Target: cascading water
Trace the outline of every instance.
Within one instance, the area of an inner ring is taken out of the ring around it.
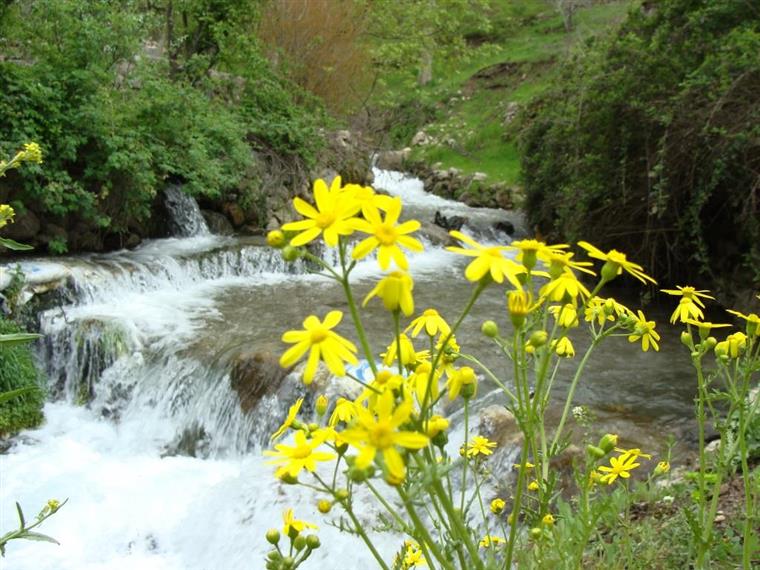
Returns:
[[[184,193],[179,185],[171,185],[164,189],[163,195],[165,207],[169,216],[168,222],[170,235],[181,237],[190,237],[200,235],[207,235],[210,233],[206,222],[201,213],[197,202],[190,196]]]
[[[45,407],[46,423],[39,429],[21,433],[8,453],[0,456],[0,532],[15,526],[15,500],[29,513],[52,497],[70,501],[42,530],[60,541],[62,546],[18,541],[9,545],[7,555],[14,569],[89,570],[99,569],[228,570],[263,567],[266,528],[281,526],[281,511],[293,505],[299,518],[318,523],[323,547],[312,555],[311,567],[344,570],[375,567],[375,563],[355,537],[337,531],[317,513],[312,493],[277,483],[260,452],[298,394],[307,394],[307,420],[313,395],[294,376],[268,392],[246,412],[230,382],[229,361],[243,349],[279,354],[283,347],[278,338],[285,329],[298,328],[304,316],[342,307],[341,290],[326,279],[309,273],[304,263],[285,264],[277,253],[254,242],[199,234],[193,238],[157,240],[135,251],[57,260],[57,274],[66,276],[62,297],[70,301],[42,313],[38,355],[50,379],[51,402]],[[425,252],[410,257],[418,308],[435,305],[449,319],[455,317],[469,288],[460,278],[463,259],[429,244]],[[407,215],[431,220],[433,211],[468,217],[467,227],[479,240],[509,240],[491,229],[493,222],[504,218],[505,212],[473,209],[423,193],[419,181],[376,170],[376,185],[404,198]],[[358,297],[369,289],[380,272],[373,260],[361,261],[352,274],[357,281]],[[494,289],[482,297],[482,315],[503,311],[503,296]],[[374,533],[374,541],[389,560],[399,544],[398,536]],[[463,322],[462,337],[477,343],[480,316]],[[387,315],[372,302],[366,310],[366,321],[387,323]],[[451,446],[463,441],[463,427],[454,421]],[[371,528],[377,513],[369,506],[361,515]],[[497,461],[509,466],[514,450],[504,449]],[[376,349],[389,341],[369,331]],[[342,386],[334,383],[326,388],[334,398]],[[341,333],[350,334],[344,321]]]

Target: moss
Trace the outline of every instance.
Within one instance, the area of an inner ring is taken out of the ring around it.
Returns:
[[[31,347],[26,344],[9,346],[0,344],[0,392],[6,392],[24,387],[33,386],[39,389],[13,399],[0,405],[0,435],[17,432],[22,429],[38,426],[43,419],[42,408],[44,404],[45,396],[41,383],[41,377],[34,363]],[[0,317],[0,334],[7,334],[20,332],[20,328],[13,322]]]

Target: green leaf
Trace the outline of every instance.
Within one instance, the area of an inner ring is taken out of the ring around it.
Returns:
[[[53,538],[43,534],[35,532],[27,532],[22,536],[18,538],[21,538],[35,541],[39,541],[50,542],[56,544],[61,544],[57,540],[53,539]]]
[[[0,344],[5,345],[12,345],[24,343],[32,341],[42,337],[42,335],[33,333],[15,333],[11,334],[0,334]]]
[[[28,386],[20,388],[11,391],[0,393],[0,404],[2,404],[17,397],[36,391],[38,389],[34,386]]]
[[[17,251],[26,251],[34,249],[33,246],[29,245],[20,243],[8,238],[0,238],[0,245],[4,246],[5,248]]]
[[[17,501],[16,503],[16,507],[19,519],[19,529],[22,530],[25,528],[26,524],[22,509],[19,503]]]

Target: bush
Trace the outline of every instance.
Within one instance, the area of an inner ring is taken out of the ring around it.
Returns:
[[[14,433],[22,429],[34,427],[40,424],[43,419],[42,408],[44,404],[45,395],[41,387],[40,376],[35,366],[30,345],[24,344],[8,345],[0,344],[0,393],[8,392],[14,390],[31,386],[39,389],[0,404],[0,434]],[[10,321],[0,317],[0,334],[9,334],[21,332],[19,327]]]
[[[614,38],[589,42],[567,63],[560,82],[531,108],[532,117],[522,139],[523,168],[529,218],[542,231],[565,240],[590,239],[606,247],[618,247],[645,262],[658,277],[677,281],[696,278],[733,283],[743,274],[745,281],[760,282],[760,204],[758,200],[760,159],[760,108],[757,96],[760,89],[760,14],[747,3],[728,0],[667,0],[648,10],[635,8]]]

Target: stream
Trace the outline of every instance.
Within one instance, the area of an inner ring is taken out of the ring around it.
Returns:
[[[319,515],[312,492],[278,483],[261,452],[295,398],[307,392],[307,420],[314,392],[290,376],[276,393],[264,396],[252,410],[244,412],[230,382],[230,361],[244,349],[279,355],[286,347],[279,339],[284,330],[299,328],[305,315],[346,308],[338,285],[310,272],[304,263],[287,264],[259,238],[226,238],[201,231],[194,236],[152,241],[132,251],[34,261],[37,267],[66,267],[65,302],[40,314],[42,338],[35,351],[50,381],[44,426],[18,434],[0,457],[0,532],[16,526],[15,500],[21,504],[30,519],[50,497],[69,502],[39,530],[62,543],[12,541],[0,567],[18,570],[230,570],[263,568],[266,529],[282,526],[281,511],[293,506],[297,517],[317,524],[322,545],[305,567],[345,570],[373,568],[376,564],[357,539],[327,524],[340,514]],[[688,359],[663,314],[653,314],[663,335],[661,353],[645,353],[624,338],[611,339],[591,361],[576,396],[577,403],[589,405],[605,429],[619,432],[622,442],[663,453],[665,433],[687,433],[693,413],[693,384]],[[463,231],[482,241],[507,243],[510,237],[492,228],[495,222],[508,220],[519,229],[521,221],[511,212],[473,208],[424,193],[421,182],[394,172],[375,170],[375,186],[403,198],[405,217],[431,222],[436,211],[468,218]],[[452,322],[472,290],[462,276],[467,260],[427,241],[425,252],[410,256],[417,313],[433,306]],[[500,373],[505,368],[493,346],[478,331],[483,320],[493,318],[506,328],[507,317],[502,289],[489,287],[458,335],[464,351],[476,354]],[[362,312],[369,329],[374,351],[384,353],[391,319],[375,299]],[[353,273],[359,300],[381,275],[375,260],[363,260]],[[400,544],[400,537],[376,532],[371,536],[389,561]],[[451,449],[457,449],[464,436],[459,411],[452,408]],[[499,401],[496,394],[483,382],[476,409]],[[359,514],[371,527],[377,513],[368,501]],[[493,460],[508,466],[516,450],[504,448]],[[570,369],[557,378],[558,399],[566,392]],[[327,392],[338,395],[344,384],[333,378]],[[347,314],[338,331],[352,338]]]

